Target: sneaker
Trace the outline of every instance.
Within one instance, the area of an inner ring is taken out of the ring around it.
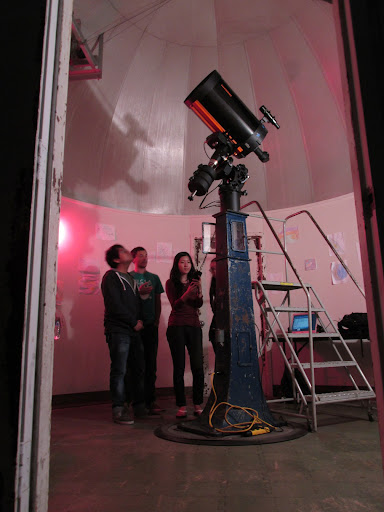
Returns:
[[[180,407],[176,415],[176,418],[183,418],[187,417],[187,411],[185,406],[181,406],[183,407]]]
[[[130,414],[128,409],[121,407],[114,407],[112,410],[112,414],[113,420],[115,423],[128,425],[131,425],[135,422]]]
[[[194,405],[194,414],[195,416],[199,416],[201,415],[203,411],[200,405]]]
[[[151,403],[148,408],[149,414],[156,415],[160,415],[162,411],[163,412],[166,410],[162,408],[155,402]]]

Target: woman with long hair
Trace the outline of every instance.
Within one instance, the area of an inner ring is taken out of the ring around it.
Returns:
[[[185,349],[188,349],[193,380],[193,394],[194,414],[198,416],[202,413],[201,405],[203,401],[204,379],[203,363],[202,334],[198,313],[198,308],[202,307],[203,301],[200,278],[196,273],[191,257],[187,252],[179,252],[175,257],[170,274],[170,278],[166,283],[166,293],[172,307],[167,330],[167,339],[169,344],[173,362],[173,380],[176,403],[179,408],[176,417],[183,418],[187,416],[185,389],[184,384],[185,360]]]

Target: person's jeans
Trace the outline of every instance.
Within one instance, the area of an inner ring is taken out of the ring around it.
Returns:
[[[131,403],[135,410],[139,405],[144,407],[145,397],[145,361],[143,343],[140,335],[136,334],[132,339],[129,355],[127,363],[127,368],[125,380],[126,386],[126,400],[128,404]]]
[[[112,401],[112,407],[122,407],[126,399],[126,391],[125,380],[127,363],[131,342],[131,336],[123,333],[110,333],[106,335],[106,339],[109,349],[111,362],[110,371],[110,389]]]
[[[193,403],[196,405],[202,404],[203,400],[204,382],[203,360],[202,339],[202,333],[201,328],[190,326],[169,326],[166,333],[173,361],[173,381],[177,407],[186,406],[185,388],[184,383],[185,361],[185,348],[187,348],[190,359],[190,363],[193,379]]]
[[[154,402],[156,397],[155,388],[157,365],[158,341],[158,328],[153,325],[148,325],[140,332],[143,344],[145,361],[145,401],[148,408]]]

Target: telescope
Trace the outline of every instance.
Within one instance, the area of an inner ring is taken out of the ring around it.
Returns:
[[[260,109],[264,116],[261,120],[257,119],[216,71],[212,71],[186,98],[185,103],[204,123],[212,132],[205,141],[214,151],[207,166],[200,164],[189,181],[188,187],[192,194],[189,199],[206,194],[213,181],[219,179],[220,212],[215,214],[216,260],[216,282],[215,371],[211,394],[199,420],[180,425],[179,428],[189,432],[218,436],[227,423],[233,426],[242,425],[250,420],[246,410],[254,410],[269,425],[274,425],[274,420],[268,408],[261,385],[254,317],[251,276],[247,241],[246,220],[247,214],[240,212],[240,197],[246,193],[241,190],[248,177],[248,171],[243,164],[233,165],[233,158],[242,159],[253,151],[263,163],[269,160],[269,156],[260,146],[268,132],[264,123],[269,122],[280,128],[275,119],[264,106]],[[216,413],[216,403],[222,405]]]
[[[233,174],[239,174],[233,170],[233,157],[240,159],[245,157],[253,151],[263,163],[268,162],[269,154],[261,149],[261,144],[268,132],[264,123],[272,123],[278,130],[280,127],[275,118],[265,106],[259,107],[264,117],[259,121],[223,79],[215,69],[191,92],[184,102],[203,122],[213,133],[207,138],[206,142],[214,151],[207,165],[200,165],[189,181],[188,187],[192,194],[188,199],[193,200],[195,195],[201,196],[207,193],[212,182],[219,179],[227,180],[236,179]],[[244,176],[244,165],[241,175],[240,184]]]

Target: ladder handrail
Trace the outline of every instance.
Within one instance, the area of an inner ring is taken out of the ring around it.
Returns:
[[[286,262],[288,262],[307,298],[308,319],[309,325],[311,325],[312,319],[312,308],[311,299],[309,291],[302,280],[300,276],[286,250],[286,249],[281,242],[278,235],[276,231],[273,227],[269,219],[258,201],[254,200],[248,203],[247,203],[239,209],[243,209],[251,204],[256,204],[264,219],[272,233],[277,242],[285,257]],[[315,380],[313,362],[314,364],[314,358],[313,335],[312,329],[309,329],[308,335],[309,339],[309,347],[311,367],[310,369],[311,377],[310,381],[314,382]],[[313,385],[311,390],[312,400],[312,406],[315,410],[315,403],[316,397],[315,392],[315,388]],[[313,415],[315,416],[315,411]]]
[[[297,216],[301,214],[306,213],[312,221],[315,226],[318,230],[323,238],[326,242],[350,277],[365,299],[365,294],[364,292],[351,272],[337,251],[328,239],[324,232],[319,225],[310,212],[306,210],[302,210],[287,216],[284,220],[284,236],[285,234],[285,228],[287,220],[293,217]]]
[[[279,236],[258,201],[251,201],[243,206],[240,210],[252,204],[256,204],[282,252],[285,257],[285,282],[281,282],[280,290],[286,290],[287,294],[280,306],[275,308],[270,301],[263,281],[256,281],[255,285],[261,296],[257,298],[261,310],[268,326],[268,331],[263,339],[262,350],[264,349],[267,341],[271,334],[277,345],[283,358],[285,365],[290,370],[294,392],[294,398],[296,392],[296,400],[300,401],[300,412],[298,416],[303,417],[302,412],[305,406],[307,413],[307,420],[310,421],[308,415],[309,411],[307,399],[311,401],[312,417],[310,425],[315,432],[317,428],[317,405],[324,403],[332,403],[338,400],[344,401],[375,397],[375,393],[342,336],[312,286],[303,282],[287,252],[286,235],[286,227],[288,219],[304,213],[308,215],[328,245],[361,293],[365,299],[365,294],[341,257],[328,239],[325,234],[311,214],[306,210],[302,210],[286,217],[283,222],[283,241],[280,240]],[[309,327],[312,323],[312,310],[318,310],[316,304],[312,304],[311,293],[313,294],[332,327],[334,332],[328,332],[325,328],[337,357],[337,362],[345,363],[344,368],[354,387],[353,395],[347,393],[341,398],[331,394],[317,394],[315,384],[314,335],[310,326],[308,332],[309,363],[302,364],[298,356],[298,351],[292,345],[291,341],[280,320],[278,309],[282,307],[288,297],[288,306],[287,313],[291,314],[289,285],[294,289],[302,288],[307,298],[307,307]],[[357,384],[348,366],[355,366],[368,389],[367,391],[362,391]],[[285,342],[288,346],[290,353],[290,362],[282,347],[274,328],[276,321],[280,328]],[[331,337],[336,333],[350,359],[345,360],[341,353],[334,343]],[[309,394],[304,394],[304,391],[295,376],[294,367],[298,368],[309,390]],[[288,282],[288,264],[296,277],[299,285]],[[268,312],[272,313],[274,318],[273,322],[269,321]],[[310,379],[306,373],[305,369],[310,369]]]
[[[309,305],[310,305],[310,296],[308,291],[299,274],[294,266],[292,261],[289,256],[285,248],[281,242],[278,235],[272,225],[269,219],[266,215],[263,209],[258,201],[254,200],[244,205],[239,209],[243,209],[253,203],[257,205],[263,217],[271,231],[277,242],[283,254],[291,267],[291,268],[307,296]]]

